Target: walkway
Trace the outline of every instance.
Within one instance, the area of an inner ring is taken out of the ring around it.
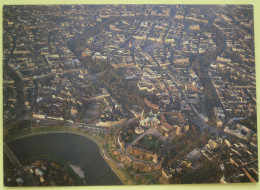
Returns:
[[[161,136],[161,135],[155,127],[151,127],[153,128],[150,128],[142,134],[135,139],[131,144],[132,145],[136,144],[142,137],[148,134],[149,134],[157,136]]]

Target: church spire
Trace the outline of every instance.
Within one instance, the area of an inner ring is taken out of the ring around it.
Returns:
[[[144,110],[142,110],[141,117],[141,121],[144,120]]]

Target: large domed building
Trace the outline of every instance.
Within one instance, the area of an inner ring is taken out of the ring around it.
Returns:
[[[149,114],[145,119],[144,116],[144,111],[142,111],[140,123],[140,126],[147,126],[152,127],[157,125],[161,122],[160,121],[158,118],[160,114],[160,112],[156,113],[158,114],[153,114],[152,109]]]

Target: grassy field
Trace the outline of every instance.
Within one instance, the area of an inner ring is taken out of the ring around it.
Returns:
[[[33,128],[33,133],[41,132],[56,131],[69,131],[70,127],[66,126],[44,126],[42,127],[37,127]]]
[[[25,128],[15,131],[10,132],[8,135],[4,136],[4,140],[6,140],[4,141],[14,139],[16,138],[30,134],[31,134],[31,128]]]
[[[133,168],[134,167],[127,167],[126,170],[126,172],[131,179],[135,184],[160,184],[160,182],[158,180],[158,171],[148,172],[142,172]]]
[[[158,137],[150,135],[146,135],[142,138],[141,138],[137,144],[138,147],[143,148],[147,150],[151,150],[150,151],[159,149],[163,145],[163,141],[161,140],[158,141]]]
[[[111,160],[106,160],[111,169],[112,169],[123,182],[126,185],[131,185],[135,184],[123,170],[122,168],[118,168],[118,166]]]
[[[69,131],[70,127],[66,126],[42,126],[40,127],[32,128],[32,131],[31,128],[26,128],[20,129],[16,131],[8,132],[10,133],[4,136],[4,141],[6,141],[21,137],[34,133],[45,132],[49,132],[58,131],[56,132],[63,131]]]

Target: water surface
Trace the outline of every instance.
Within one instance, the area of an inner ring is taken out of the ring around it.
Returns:
[[[45,135],[32,136],[12,141],[7,144],[21,162],[22,162],[28,159],[33,156],[47,155],[51,155],[56,156],[63,159],[72,164],[80,167],[84,172],[86,185],[121,185],[122,183],[111,169],[104,160],[100,154],[98,146],[90,140],[81,136],[76,135],[72,134],[43,134]]]

